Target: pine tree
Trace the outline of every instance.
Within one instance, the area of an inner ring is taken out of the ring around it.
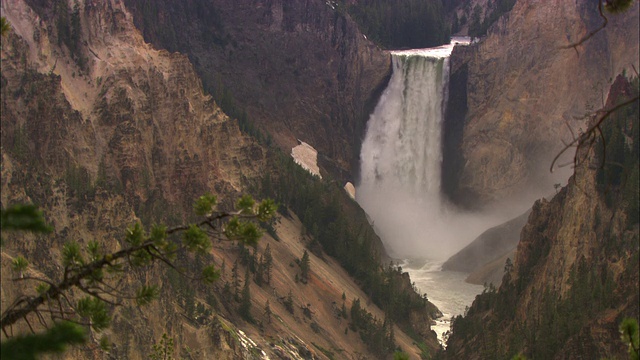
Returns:
[[[257,270],[256,251],[255,247],[250,254],[248,264],[250,272],[255,273]]]
[[[284,301],[285,308],[286,308],[289,313],[294,314],[294,310],[293,303],[292,294],[291,290],[290,290],[287,297]]]
[[[163,333],[161,340],[157,343],[153,345],[153,352],[149,356],[149,360],[172,360],[174,359],[173,355],[174,351],[174,342],[173,338],[168,337],[167,333]]]
[[[263,256],[261,255],[257,263],[255,275],[255,281],[258,286],[262,286],[264,275],[264,263]]]
[[[239,296],[239,288],[240,284],[239,283],[238,264],[238,261],[237,258],[232,269],[232,271],[233,293],[235,301],[239,301],[240,297]]]
[[[310,267],[310,261],[308,252],[305,250],[299,264],[301,270],[301,274],[300,279],[302,282],[306,284],[308,280]]]
[[[271,273],[273,262],[273,258],[271,252],[270,246],[271,245],[267,244],[264,254],[264,272],[266,276],[266,283],[270,285],[271,277]]]
[[[230,301],[233,296],[230,283],[227,281],[225,281],[223,288],[223,296],[225,300]]]
[[[245,273],[244,286],[242,291],[241,304],[240,302],[239,313],[246,321],[253,322],[253,319],[250,311],[252,306],[251,302],[250,285],[250,272],[248,267]]]

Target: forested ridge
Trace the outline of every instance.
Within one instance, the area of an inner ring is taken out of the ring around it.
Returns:
[[[361,330],[361,336],[374,352],[391,350],[388,336],[386,341],[380,341],[389,324],[397,323],[418,342],[427,341],[432,352],[435,336],[426,326],[415,321],[416,316],[422,317],[422,321],[429,321],[440,315],[438,309],[427,300],[427,294],[420,295],[419,291],[411,285],[407,274],[402,272],[401,268],[391,265],[381,265],[384,252],[380,240],[370,226],[362,209],[349,197],[338,183],[329,179],[321,180],[311,175],[278,150],[273,149],[270,158],[270,170],[256,186],[256,195],[272,198],[280,204],[280,211],[285,217],[290,209],[299,216],[312,242],[309,246],[312,252],[319,254],[325,253],[337,259],[349,274],[354,277],[361,287],[385,313],[385,319],[375,319],[358,305],[354,311],[352,307],[351,330]]]

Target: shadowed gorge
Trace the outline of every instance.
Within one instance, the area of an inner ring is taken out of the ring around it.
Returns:
[[[614,149],[622,144],[619,136],[624,133],[632,142],[616,155],[607,150],[608,161],[603,162],[602,142],[582,147],[579,154],[580,161],[569,184],[550,200],[543,199],[536,202],[527,223],[523,229],[513,265],[505,265],[506,272],[499,289],[492,288],[478,296],[465,316],[456,317],[452,327],[453,333],[448,342],[445,358],[487,358],[510,357],[520,353],[532,358],[572,358],[613,356],[627,358],[627,347],[621,342],[618,327],[624,317],[638,318],[638,240],[637,192],[638,186],[638,137],[637,123],[639,106],[637,102],[612,115],[603,127],[604,137],[608,148]],[[638,79],[633,80],[633,85],[620,75],[611,87],[607,102],[609,106],[638,93]],[[479,327],[485,329],[483,337],[473,330]],[[625,165],[613,170],[610,161]]]

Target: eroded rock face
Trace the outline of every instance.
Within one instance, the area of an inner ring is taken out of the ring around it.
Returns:
[[[515,249],[519,241],[522,228],[526,223],[529,215],[529,210],[523,214],[502,224],[498,225],[487,230],[475,239],[467,246],[448,259],[442,266],[442,270],[471,273],[508,253],[512,253]],[[493,281],[494,285],[499,285],[500,281]],[[481,286],[484,282],[479,283]],[[504,265],[504,262],[499,265]]]
[[[133,11],[136,24],[143,32],[146,39],[157,47],[188,54],[209,91],[220,101],[230,94],[223,94],[222,87],[226,88],[234,98],[238,108],[246,110],[249,120],[273,136],[274,140],[286,151],[297,145],[296,138],[306,142],[318,150],[322,157],[320,164],[333,174],[348,180],[350,171],[356,171],[361,139],[370,113],[390,73],[390,58],[365,38],[351,19],[325,0],[275,0],[155,1],[153,5],[137,0],[125,0],[126,5]]]
[[[522,197],[527,191],[542,196],[553,192],[553,183],[565,183],[568,173],[549,177],[549,167],[553,158],[563,146],[562,140],[571,140],[571,130],[577,134],[579,126],[584,126],[584,115],[602,107],[608,86],[617,74],[633,65],[638,66],[638,6],[622,15],[609,15],[609,24],[605,29],[575,49],[561,49],[567,44],[577,41],[601,22],[596,7],[592,2],[580,1],[569,4],[560,0],[540,2],[518,1],[510,13],[499,20],[489,31],[488,36],[469,48],[455,50],[452,56],[452,85],[445,137],[445,182],[451,185],[444,191],[457,202],[470,207],[478,207],[510,197]]]
[[[3,124],[26,123],[27,136],[32,142],[37,157],[60,156],[60,161],[44,163],[55,174],[66,168],[66,160],[85,169],[93,180],[104,175],[106,183],[119,187],[136,202],[145,202],[153,192],[160,193],[171,204],[183,206],[205,191],[238,192],[243,190],[243,180],[256,175],[264,164],[264,151],[253,141],[241,134],[236,123],[225,115],[210,97],[203,93],[200,80],[186,56],[155,50],[143,41],[122,4],[99,1],[88,1],[82,6],[85,39],[88,43],[84,69],[68,59],[65,49],[54,46],[55,34],[49,34],[44,20],[50,10],[41,8],[42,17],[20,2],[6,4],[6,12],[17,33],[27,40],[28,49],[17,40],[2,54],[14,60],[3,62],[3,76],[7,78],[6,91],[20,92],[32,90],[34,84],[53,82],[45,90],[51,92],[51,103],[35,103],[19,98],[16,102],[9,96],[5,97],[8,109],[16,108],[15,112],[3,113]],[[29,69],[26,73],[34,79],[20,79],[22,67],[19,61],[20,56],[29,57]],[[19,114],[25,107],[34,115],[26,121]],[[58,77],[47,77],[37,72],[51,69]],[[38,31],[38,37],[29,36],[30,27]]]
[[[638,318],[638,233],[637,210],[627,200],[637,187],[637,152],[631,151],[625,152],[620,185],[608,180],[599,145],[580,147],[580,158],[584,160],[578,164],[568,185],[550,200],[542,199],[535,203],[527,222],[522,230],[513,265],[507,271],[497,292],[480,295],[468,311],[468,315],[454,326],[453,334],[448,344],[446,358],[500,358],[512,353],[521,353],[529,358],[554,358],[573,359],[610,356],[626,358],[627,345],[620,341],[618,326],[624,317]],[[608,138],[612,147],[617,135],[624,134],[626,140],[617,140],[633,148],[637,146],[637,135],[632,135],[631,129],[638,130],[637,102],[634,109],[611,115],[617,119],[602,124],[605,134],[619,134]],[[632,92],[627,80],[620,76],[616,78],[605,105],[612,106],[622,100],[637,96],[637,89]],[[478,325],[486,335],[480,336],[478,332],[471,330]]]

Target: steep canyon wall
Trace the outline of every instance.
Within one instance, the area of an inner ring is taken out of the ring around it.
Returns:
[[[368,117],[390,74],[390,57],[366,39],[346,13],[325,0],[296,0],[292,1],[270,0],[250,1],[226,0],[154,1],[126,0],[127,7],[133,12],[136,25],[142,30],[147,41],[158,47],[187,54],[205,83],[205,89],[236,112],[234,116],[246,117],[261,130],[271,135],[277,144],[288,152],[300,139],[318,150],[321,168],[344,180],[350,179],[356,171],[360,145]]]
[[[127,227],[138,220],[147,225],[159,221],[171,226],[193,220],[193,200],[207,191],[217,194],[222,209],[231,209],[238,194],[254,190],[263,174],[279,172],[267,148],[240,130],[239,122],[226,115],[204,88],[192,57],[156,48],[145,41],[123,1],[79,0],[77,11],[71,2],[34,0],[2,1],[1,7],[12,28],[2,42],[1,100],[2,179],[1,200],[3,208],[15,203],[35,203],[55,229],[52,235],[40,236],[17,234],[5,237],[2,252],[2,308],[19,295],[34,293],[33,284],[17,285],[12,280],[11,261],[21,254],[30,260],[29,274],[55,280],[63,276],[60,261],[63,243],[77,239],[81,246],[95,239],[110,253],[127,246],[122,237]],[[146,309],[128,306],[114,308],[109,353],[116,358],[145,358],[165,331],[175,341],[177,352],[192,348],[192,358],[240,359],[249,356],[237,330],[239,326],[271,356],[323,358],[322,351],[310,344],[345,354],[365,354],[371,358],[385,354],[373,354],[355,330],[344,334],[345,322],[335,315],[335,303],[345,291],[347,307],[357,299],[362,299],[362,308],[382,320],[385,312],[371,303],[371,290],[363,291],[338,262],[319,250],[311,256],[310,286],[295,281],[297,270],[290,267],[313,240],[292,212],[285,211],[289,216],[275,226],[278,235],[262,237],[256,253],[264,252],[267,243],[274,249],[274,266],[278,279],[270,286],[251,284],[254,311],[261,321],[265,303],[270,299],[273,313],[284,321],[265,326],[266,334],[239,317],[235,300],[225,301],[222,296],[224,281],[231,281],[231,265],[240,255],[234,242],[217,242],[207,258],[223,270],[222,280],[211,286],[181,278],[159,266],[128,274],[123,283],[127,292],[140,283],[159,285],[161,297]],[[296,13],[278,31],[301,32],[302,40],[291,40],[293,49],[313,49],[308,43],[324,35],[324,50],[349,57],[370,56],[381,61],[373,76],[383,83],[388,69],[388,57],[381,55],[343,18],[330,11],[325,2],[309,2],[330,16],[314,24],[316,13],[281,6]],[[321,53],[317,64],[330,61],[332,71],[316,70],[347,81],[343,98],[345,112],[359,112],[348,106],[366,103],[361,87],[370,80],[366,69],[355,70],[344,61],[339,67]],[[351,232],[365,231],[368,224],[360,209],[340,189],[333,193],[338,210],[332,219],[355,228]],[[432,313],[417,311],[411,313],[413,324],[432,352],[438,348],[437,341],[429,326]],[[99,334],[93,333],[87,345],[66,353],[67,358],[101,358],[106,355],[98,350]],[[395,342],[414,357],[421,353],[413,339],[396,326]],[[417,304],[427,304],[413,289],[407,276],[398,273],[396,285]],[[273,48],[256,46],[253,35],[243,46],[244,50],[264,59]],[[267,99],[275,92],[262,89],[252,97],[264,96],[263,109],[278,108],[278,103]],[[277,76],[268,82],[282,87],[279,96],[305,95],[280,83]],[[178,258],[179,265],[189,269],[201,267],[202,259]],[[345,151],[346,138],[327,135],[327,144]],[[334,28],[329,20],[338,22],[335,36],[313,32],[314,26]],[[289,313],[281,303],[292,289],[295,315]],[[302,85],[325,86],[311,79],[319,74],[299,71],[307,77]],[[377,257],[365,259],[373,272],[381,270],[375,250]],[[304,130],[314,135],[322,132],[302,120]],[[228,2],[226,10],[240,11],[245,4]],[[303,316],[300,307],[315,304],[311,316]],[[368,236],[376,249],[382,248],[375,234]],[[296,196],[294,185],[286,189],[287,196]],[[344,119],[342,130],[356,125]],[[349,212],[342,209],[341,201],[348,201]],[[236,77],[224,73],[229,82],[234,83]],[[322,94],[338,95],[323,87]],[[298,123],[295,117],[289,119],[291,127]],[[315,102],[308,102],[306,110],[313,109]],[[296,26],[294,21],[306,21],[304,26]],[[247,24],[255,20],[249,12]],[[281,61],[285,51],[275,54]],[[286,139],[296,142],[291,132]],[[307,70],[307,63],[295,65]],[[196,305],[203,311],[192,313]]]
[[[553,192],[553,184],[565,182],[569,175],[567,168],[555,171],[558,175],[550,176],[548,170],[554,156],[579,128],[584,127],[586,114],[602,108],[608,87],[616,76],[625,69],[631,75],[633,66],[638,67],[638,3],[631,10],[621,15],[608,14],[609,22],[606,28],[575,49],[562,47],[577,41],[602,23],[596,5],[587,1],[578,1],[570,4],[563,1],[550,1],[540,2],[518,1],[510,12],[501,18],[488,30],[488,35],[470,47],[459,47],[454,50],[451,61],[451,85],[444,140],[445,144],[443,181],[445,193],[456,202],[468,207],[481,207],[494,202],[512,198],[529,202],[536,198]]]
[[[504,264],[505,274],[499,289],[489,289],[477,297],[466,315],[455,320],[446,353],[448,359],[508,358],[522,352],[527,358],[564,359],[597,358],[606,357],[625,358],[628,346],[620,341],[619,325],[624,317],[639,318],[638,263],[638,100],[610,116],[602,127],[608,150],[604,150],[601,141],[591,145],[587,142],[580,148],[579,161],[569,184],[550,200],[543,199],[536,202],[522,231],[513,264]],[[607,107],[638,96],[638,79],[631,84],[620,75],[615,81],[608,96]]]

